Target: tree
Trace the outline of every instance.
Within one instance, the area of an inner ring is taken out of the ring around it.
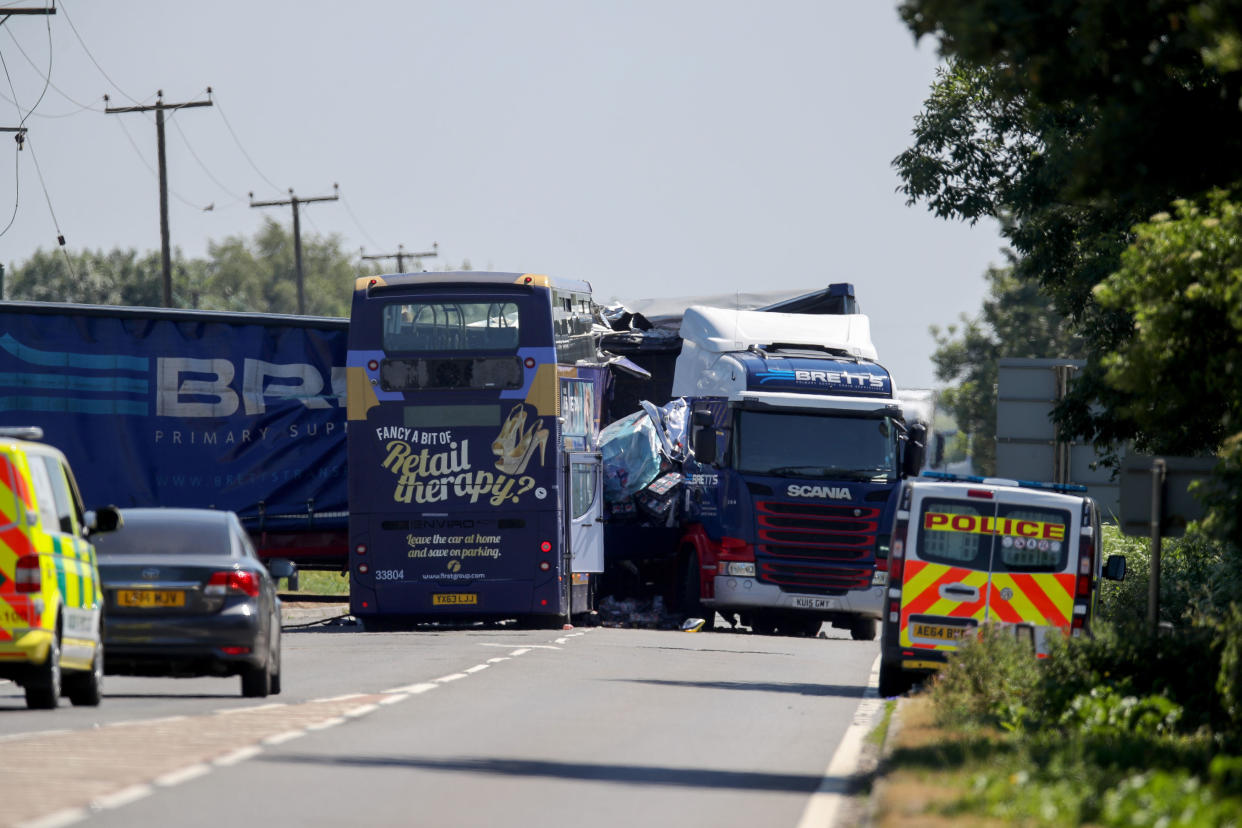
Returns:
[[[1242,0],[1165,0],[1124,4],[1103,0],[906,0],[899,9],[915,35],[934,35],[951,64],[939,79],[915,128],[915,145],[895,161],[911,201],[925,200],[938,214],[972,221],[987,215],[998,219],[1015,253],[1014,276],[1042,288],[1083,337],[1088,363],[1056,415],[1060,425],[1105,447],[1131,440],[1147,450],[1195,452],[1218,451],[1226,436],[1242,429],[1234,414],[1235,387],[1200,394],[1179,389],[1217,388],[1222,384],[1208,374],[1221,362],[1197,361],[1198,349],[1181,360],[1178,390],[1147,369],[1170,367],[1155,360],[1156,351],[1216,336],[1203,328],[1202,290],[1230,297],[1237,274],[1226,263],[1240,237],[1218,234],[1219,257],[1200,252],[1199,267],[1218,268],[1211,278],[1196,270],[1199,288],[1167,293],[1168,281],[1154,278],[1159,263],[1191,257],[1197,230],[1153,230],[1150,218],[1174,209],[1184,222],[1189,208],[1215,210],[1224,225],[1223,201],[1207,194],[1215,188],[1238,189],[1242,180]]]
[[[273,220],[266,220],[252,241],[238,235],[209,245],[207,259],[187,259],[176,249],[173,260],[173,302],[176,307],[214,310],[295,313],[297,309],[292,235]],[[140,256],[136,251],[115,249],[109,253],[86,251],[69,256],[57,251],[37,251],[31,259],[14,268],[6,286],[7,299],[149,307],[162,305],[161,264],[156,251]],[[347,316],[357,267],[342,250],[339,236],[303,238],[304,287],[309,315]]]
[[[990,475],[996,472],[996,389],[999,361],[1003,358],[1072,358],[1081,355],[1082,342],[1072,331],[1065,319],[1053,309],[1051,301],[1033,283],[1016,278],[1010,268],[990,268],[985,276],[990,286],[980,316],[975,320],[962,315],[962,327],[950,326],[946,334],[933,325],[932,332],[938,346],[932,357],[938,380],[958,383],[942,395],[941,403],[955,418],[960,429],[970,435],[970,454],[973,466],[978,473]]]

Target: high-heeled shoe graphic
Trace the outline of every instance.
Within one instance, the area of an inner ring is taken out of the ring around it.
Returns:
[[[502,458],[515,447],[523,436],[523,430],[527,416],[524,404],[520,403],[512,408],[502,427],[500,432],[492,444],[492,451],[498,458]]]
[[[542,421],[537,420],[521,437],[513,448],[502,455],[495,464],[497,469],[506,474],[513,476],[524,474],[536,446],[540,449],[540,466],[544,465],[546,460],[546,443],[550,432],[544,427]]]

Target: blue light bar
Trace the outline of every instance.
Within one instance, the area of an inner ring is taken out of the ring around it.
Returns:
[[[970,475],[959,475],[950,473],[930,471],[924,471],[919,477],[954,482],[965,482],[995,485],[1002,485],[1045,490],[1066,493],[1082,493],[1088,491],[1087,487],[1079,484],[1061,484],[1045,482],[1017,480],[1013,479]]]

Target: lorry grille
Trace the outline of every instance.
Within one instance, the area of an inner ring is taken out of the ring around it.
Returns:
[[[873,554],[881,509],[864,506],[758,500],[756,504],[757,533],[756,558],[758,579],[779,585],[785,591],[838,593],[852,589],[863,589],[871,586]]]
[[[818,566],[773,560],[764,560],[759,565],[757,573],[759,580],[778,585],[783,590],[791,592],[827,594],[840,594],[850,590],[869,589],[873,578],[871,567]]]

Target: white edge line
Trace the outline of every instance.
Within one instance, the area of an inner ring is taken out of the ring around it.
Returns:
[[[437,683],[446,683],[467,677],[467,673],[454,673],[432,680]]]
[[[208,774],[212,770],[209,765],[198,763],[158,776],[153,780],[153,784],[162,787],[170,787]]]
[[[512,651],[509,655],[512,656],[520,656],[530,652],[530,648],[520,648]]]
[[[504,656],[502,657],[497,657],[489,659],[487,663],[491,664],[500,663],[504,661],[510,660],[510,656]]]
[[[420,694],[436,688],[440,685],[433,683],[418,683],[399,687],[391,688],[382,692],[386,694]]]
[[[260,744],[267,746],[276,746],[306,735],[305,731],[300,730],[288,731],[267,737],[261,740]]]
[[[386,696],[378,702],[381,705],[390,705],[409,699],[409,693],[393,693]]]
[[[52,729],[50,730],[18,733],[10,734],[0,737],[0,742],[14,741],[19,739],[36,738],[59,735],[73,732],[69,729]]]
[[[116,727],[168,723],[179,721],[186,719],[187,717],[183,715],[175,715],[173,716],[136,720],[126,720],[107,723],[104,727]]]
[[[566,637],[561,637],[563,638],[559,638],[555,639],[555,643],[560,644],[564,644],[568,642],[568,638]]]
[[[127,787],[113,793],[98,797],[92,800],[91,807],[97,809],[114,809],[132,803],[152,794],[154,790],[149,784],[140,784]]]
[[[370,703],[352,708],[344,712],[342,715],[348,718],[358,718],[366,715],[378,709],[378,704]]]
[[[863,740],[874,724],[875,715],[883,706],[884,700],[878,697],[878,677],[880,665],[880,656],[876,656],[862,700],[857,707],[851,722],[825,770],[819,786],[811,796],[796,828],[822,828],[834,826],[845,794],[833,789],[855,772]]]
[[[464,670],[465,673],[470,674],[476,673],[486,669],[491,665],[484,663],[468,668]]]
[[[307,731],[318,731],[327,729],[344,723],[347,719],[338,716],[308,725],[305,729]]]
[[[79,807],[77,808],[63,809],[33,820],[16,824],[15,828],[60,828],[80,822],[86,819],[91,815],[89,809]]]
[[[260,747],[252,745],[238,749],[213,759],[212,764],[221,767],[232,766],[255,756],[262,752]]]
[[[365,694],[359,693],[352,693],[332,697],[320,698],[311,700],[312,703],[322,703],[342,701],[361,697]]]
[[[215,715],[226,715],[266,710],[280,708],[287,706],[285,703],[275,702],[253,706],[215,710]]]

